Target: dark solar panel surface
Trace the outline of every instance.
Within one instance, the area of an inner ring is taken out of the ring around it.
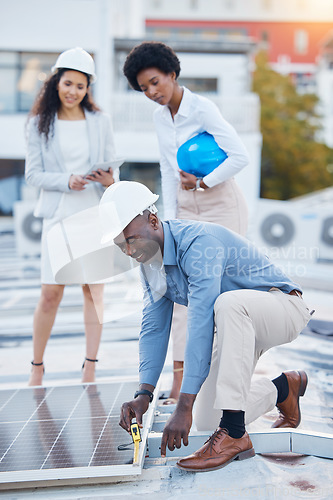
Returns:
[[[118,425],[121,404],[125,401],[131,400],[138,386],[137,382],[116,383],[40,388],[29,388],[0,391],[0,472],[37,470],[63,468],[119,465],[130,464],[133,458],[133,446],[124,451],[118,451],[118,445],[131,442],[131,436]]]

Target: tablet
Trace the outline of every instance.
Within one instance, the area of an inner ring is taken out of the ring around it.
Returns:
[[[120,159],[111,160],[106,162],[97,163],[93,165],[85,175],[85,176],[90,175],[92,175],[92,172],[97,170],[100,169],[107,171],[108,171],[110,167],[115,171],[117,169],[126,161],[122,158],[118,158]]]

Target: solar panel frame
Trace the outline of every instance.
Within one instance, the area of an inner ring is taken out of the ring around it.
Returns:
[[[138,381],[119,380],[115,382],[63,386],[0,390],[0,484],[9,483],[25,483],[55,480],[80,479],[81,485],[85,479],[135,475],[141,474],[147,447],[148,433],[152,426],[157,399],[156,395],[144,417],[138,464],[126,463],[133,458],[134,446],[126,451],[117,451],[118,444],[131,443],[131,437],[118,425],[120,408],[115,405],[131,399],[138,386]],[[15,403],[19,402],[20,415],[14,416]],[[84,443],[81,448],[76,446],[76,441]],[[157,386],[155,394],[159,392]]]

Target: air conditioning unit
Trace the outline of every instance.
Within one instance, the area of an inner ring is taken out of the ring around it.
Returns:
[[[320,209],[321,223],[319,237],[319,261],[327,261],[333,263],[333,208],[329,209],[325,208]]]
[[[38,256],[41,252],[42,218],[38,218],[33,215],[35,201],[19,201],[14,204],[14,221],[17,255],[21,257]]]
[[[257,201],[257,206],[249,233],[249,237],[255,244],[259,248],[271,258],[277,260],[297,260],[307,262],[317,262],[319,258],[322,245],[320,241],[320,236],[322,223],[320,211],[317,207],[308,209],[303,206],[298,206],[297,202],[262,199]],[[330,225],[325,231],[324,236],[329,244],[333,238],[333,229]]]

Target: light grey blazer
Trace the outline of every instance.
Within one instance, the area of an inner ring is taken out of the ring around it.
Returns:
[[[27,183],[40,188],[40,195],[34,213],[36,217],[52,218],[59,204],[62,194],[70,191],[68,184],[70,175],[66,169],[59,143],[59,138],[57,128],[57,119],[54,123],[54,134],[49,136],[48,142],[45,137],[40,135],[37,126],[37,116],[29,120],[28,129],[27,154],[25,168],[25,176]],[[115,158],[115,150],[112,127],[110,118],[107,114],[100,112],[91,112],[85,111],[89,141],[90,151],[90,167],[98,163],[109,161]],[[103,190],[99,183],[95,184],[101,188],[101,195]]]

